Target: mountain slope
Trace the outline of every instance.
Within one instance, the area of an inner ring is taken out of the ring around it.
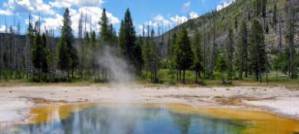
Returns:
[[[224,43],[229,29],[230,28],[234,29],[235,36],[238,37],[238,33],[239,26],[243,20],[247,23],[249,29],[253,19],[258,19],[264,24],[264,28],[266,32],[265,35],[266,39],[266,43],[268,47],[273,47],[278,46],[280,38],[282,40],[282,44],[285,45],[284,39],[286,31],[286,27],[285,20],[286,20],[285,7],[287,0],[268,0],[267,4],[266,17],[264,18],[260,17],[256,17],[254,8],[255,4],[255,0],[237,0],[233,4],[219,11],[213,11],[209,13],[203,15],[195,19],[192,19],[178,26],[167,32],[163,36],[162,34],[163,38],[158,38],[164,40],[163,42],[170,45],[169,40],[171,40],[171,36],[182,28],[186,28],[189,32],[189,36],[192,37],[196,31],[202,33],[204,40],[204,44],[211,46],[212,44],[216,44],[221,47]],[[295,37],[295,42],[298,46],[299,38],[298,32],[299,30],[299,0],[293,0],[293,6],[297,9],[296,17],[297,25]],[[275,3],[277,6],[277,16],[278,22],[275,26],[273,23],[273,13]],[[161,49],[168,49],[165,47]]]

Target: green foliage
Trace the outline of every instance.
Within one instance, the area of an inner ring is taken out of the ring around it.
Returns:
[[[147,37],[147,38],[144,43],[143,48],[143,54],[144,60],[143,58],[144,64],[146,69],[150,71],[151,75],[151,81],[156,83],[159,82],[158,75],[160,64],[159,50],[157,45],[154,41],[153,39],[154,37],[154,32],[153,29],[151,33],[151,37]]]
[[[254,3],[254,7],[256,16],[260,16],[264,18],[266,17],[267,11],[267,0],[255,0]]]
[[[35,70],[37,70],[38,71],[34,73],[33,77],[34,81],[47,81],[47,77],[46,76],[49,72],[49,51],[47,47],[47,41],[46,36],[44,33],[42,36],[38,33],[34,34],[36,35],[29,35],[34,39],[31,41],[35,41],[30,45],[32,45],[31,50],[32,50],[31,55],[32,59],[32,63]],[[34,77],[37,76],[39,77]]]
[[[247,25],[245,21],[242,21],[241,26],[239,30],[239,37],[237,43],[237,47],[236,56],[237,54],[236,61],[236,68],[239,72],[239,78],[242,79],[243,77],[243,73],[245,73],[246,78],[248,74],[248,32]]]
[[[179,80],[181,77],[181,71],[183,71],[183,83],[185,83],[185,71],[192,68],[193,63],[193,56],[194,56],[192,51],[191,46],[190,40],[188,36],[187,30],[186,29],[182,29],[178,36],[176,43],[175,54],[175,59],[176,67],[179,72]]]
[[[110,22],[109,21],[106,13],[106,9],[104,8],[102,12],[101,19],[99,23],[100,27],[101,27],[100,34],[100,41],[102,45],[114,45],[112,44],[116,42],[116,34],[113,28],[113,25],[108,23]]]
[[[286,23],[287,30],[286,37],[286,41],[288,45],[287,49],[288,57],[288,70],[289,76],[292,80],[293,79],[297,78],[297,73],[298,73],[296,57],[297,53],[295,47],[295,40],[296,22],[296,9],[291,5],[293,4],[292,1],[288,1],[287,5],[286,6],[286,12],[287,16]]]
[[[269,54],[269,58],[273,64],[271,64],[279,78],[286,80],[288,74],[291,79],[297,78],[299,65],[298,50],[296,46],[296,12],[291,1],[297,1],[295,0],[269,2],[266,0],[237,0],[232,5],[220,11],[213,11],[196,19],[192,19],[159,37],[150,36],[148,32],[148,37],[137,37],[129,9],[126,11],[124,19],[121,22],[120,32],[118,37],[104,9],[99,24],[101,28],[100,31],[84,32],[82,30],[84,23],[81,16],[79,23],[79,40],[74,39],[72,34],[70,14],[67,8],[64,14],[63,26],[61,30],[61,37],[57,45],[53,44],[57,41],[48,35],[40,35],[39,21],[34,27],[30,22],[28,27],[26,45],[29,56],[26,61],[26,65],[20,64],[15,65],[14,56],[14,44],[15,34],[9,34],[3,46],[8,50],[0,54],[1,69],[0,74],[2,78],[17,78],[25,72],[28,79],[33,69],[35,72],[33,76],[40,79],[54,77],[52,81],[59,80],[66,80],[57,69],[63,72],[72,73],[76,78],[77,68],[82,79],[94,78],[97,80],[104,81],[100,78],[109,77],[109,72],[97,64],[97,53],[104,45],[117,44],[120,49],[116,48],[135,69],[139,73],[143,68],[143,73],[154,82],[166,82],[176,84],[176,79],[181,81],[183,72],[183,81],[191,82],[201,77],[202,72],[207,79],[209,77],[216,80],[221,78],[225,83],[233,78],[235,71],[239,71],[239,78],[243,79],[245,73],[246,80],[252,79],[254,74],[257,80],[261,80],[264,73],[270,72],[270,80],[274,73],[270,71],[270,67],[268,63],[266,48],[270,50],[275,50],[272,48],[278,41],[273,37],[285,37],[284,41],[280,38],[282,46],[274,52]],[[164,56],[164,44],[167,44],[168,53]],[[281,32],[275,34],[277,22]],[[52,53],[53,46],[57,46],[57,53]],[[78,56],[74,45],[78,45],[79,54]],[[285,11],[284,16],[278,16],[283,9]],[[268,27],[268,21],[272,21],[272,27]],[[273,11],[267,11],[267,8],[273,8]],[[96,32],[99,33],[98,40]],[[236,29],[229,29],[229,26]],[[13,33],[13,28],[9,29]],[[266,43],[271,45],[266,47]],[[22,55],[17,55],[17,57],[22,57]],[[85,34],[84,40],[82,34]],[[56,62],[58,66],[54,65]]]
[[[143,63],[142,58],[142,52],[140,44],[137,44],[136,41],[136,35],[133,23],[129,9],[126,10],[125,16],[121,23],[121,26],[119,36],[119,43],[122,53],[129,62],[131,64],[135,67],[137,74],[140,74],[141,72],[142,67]]]
[[[249,39],[249,51],[250,67],[252,72],[255,73],[256,79],[257,80],[261,81],[262,79],[262,74],[266,72],[268,68],[267,55],[265,45],[265,40],[263,28],[259,21],[258,20],[254,20],[252,25],[250,34]]]
[[[226,72],[228,67],[227,66],[224,54],[222,51],[219,51],[218,56],[217,54],[216,65],[216,69],[215,67],[216,71],[223,73]]]
[[[278,21],[277,16],[277,5],[275,2],[273,9],[272,23],[275,28],[276,28],[276,27]]]
[[[175,59],[178,71],[179,70],[186,70],[190,69],[193,64],[193,55],[194,57],[191,47],[190,40],[188,36],[187,30],[186,29],[182,29],[177,39],[176,44],[175,55],[176,55]]]
[[[216,68],[215,68],[217,72],[220,72],[222,81],[223,85],[224,83],[225,85],[226,81],[225,75],[228,69],[228,68],[225,58],[225,54],[221,51],[219,51],[216,59]]]
[[[287,59],[288,59],[287,57],[288,53],[286,50],[285,53],[281,52],[278,52],[276,55],[278,56],[275,56],[273,63],[273,69],[277,71],[281,71],[285,73],[285,75],[288,71],[288,64]]]
[[[101,28],[100,33],[100,37],[102,42],[108,42],[110,40],[109,29],[108,25],[109,21],[108,23],[108,18],[106,14],[106,10],[105,7],[102,11],[101,20],[99,23]]]
[[[230,80],[230,82],[233,78],[234,72],[233,64],[234,54],[234,39],[233,30],[231,29],[229,29],[228,37],[226,45],[226,59],[228,71],[228,80]]]
[[[194,56],[193,69],[195,70],[196,80],[195,79],[196,83],[201,76],[201,73],[204,72],[203,64],[202,49],[202,35],[197,31],[194,36],[193,38],[192,45]]]
[[[68,74],[68,79],[69,77],[69,72],[72,71],[73,73],[74,69],[78,66],[78,60],[77,51],[73,46],[73,38],[74,38],[72,33],[71,22],[70,18],[69,9],[66,9],[64,15],[63,25],[61,33],[61,37],[58,46],[58,68],[63,71],[66,71]]]
[[[38,32],[36,35],[35,42],[32,48],[32,61],[33,65],[36,69],[40,70],[39,72],[47,73],[48,71],[47,57],[48,53],[47,55],[46,44],[45,36],[44,34],[42,38]]]

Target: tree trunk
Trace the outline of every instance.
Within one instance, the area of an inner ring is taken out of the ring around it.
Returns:
[[[185,84],[186,83],[185,78],[185,70],[183,70],[183,83]]]
[[[199,82],[198,81],[198,71],[195,71],[195,83]]]

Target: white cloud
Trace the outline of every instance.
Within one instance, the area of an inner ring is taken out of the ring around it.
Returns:
[[[221,2],[217,5],[216,10],[218,11],[229,6],[230,5],[234,2],[236,1],[234,0],[221,0]]]
[[[72,25],[73,30],[75,35],[77,35],[80,16],[82,14],[87,16],[87,21],[86,28],[89,32],[90,30],[99,31],[99,26],[98,24],[101,17],[102,11],[101,5],[104,3],[104,0],[52,0],[48,2],[44,0],[8,0],[3,3],[2,7],[0,7],[0,15],[20,15],[20,13],[24,13],[28,14],[31,13],[32,17],[32,23],[38,20],[39,16],[41,16],[41,30],[48,29],[59,31],[62,25],[63,17],[61,13],[62,9],[69,8]],[[112,25],[120,23],[120,20],[111,13],[107,12],[108,19]],[[28,24],[29,20],[25,18],[25,23]]]
[[[41,27],[42,29],[46,28],[44,29],[60,30],[61,25],[62,27],[63,21],[63,16],[59,15],[60,14],[55,14],[55,15],[54,17],[50,17],[46,18],[43,19],[44,23],[42,23]]]
[[[188,21],[188,17],[192,19],[197,17],[199,16],[198,13],[192,11],[192,12],[189,13],[189,16],[181,16],[177,15],[167,18],[161,15],[158,15],[154,17],[150,20],[144,23],[145,24],[138,25],[137,29],[138,27],[137,33],[141,35],[143,31],[147,32],[147,26],[151,26],[149,27],[152,28],[157,29],[159,26],[164,29],[166,28],[167,29],[172,28],[177,25],[181,24],[187,21]]]
[[[182,5],[182,11],[184,12],[188,12],[190,10],[191,2],[192,1],[189,1],[185,3]]]
[[[199,14],[196,12],[193,11],[189,13],[189,18],[193,19],[199,17]]]
[[[0,15],[4,15],[9,16],[13,14],[11,11],[6,9],[7,10],[1,10],[0,8]]]
[[[187,21],[189,19],[185,16],[181,16],[177,15],[170,18],[170,20],[176,24],[174,25],[178,25],[183,23]]]
[[[165,25],[163,26],[171,25],[171,22],[167,19],[163,17],[165,16],[159,15],[158,15],[154,17],[152,21],[150,21],[148,22],[152,25],[150,26],[155,26],[156,27],[160,25]]]
[[[3,3],[3,6],[7,12],[16,13],[30,13],[28,12],[35,13],[41,13],[45,14],[52,15],[55,13],[54,10],[52,10],[51,6],[43,1],[44,0],[8,0],[8,1]]]
[[[173,24],[172,23],[168,18],[167,20],[164,16],[160,15],[158,15],[154,17],[153,16],[152,20],[146,22],[142,25],[138,25],[138,31],[137,29],[138,34],[142,34],[143,30],[145,31],[143,32],[148,32],[147,29],[148,25],[151,29],[152,28],[156,29],[160,27],[160,28],[169,27]]]
[[[69,8],[71,20],[72,22],[71,26],[73,30],[74,35],[77,36],[78,30],[79,32],[78,27],[81,14],[83,17],[83,21],[87,23],[82,27],[88,31],[94,31],[98,32],[100,29],[98,22],[99,23],[102,13],[102,9],[98,7],[84,6],[85,7],[73,8]],[[63,16],[57,13],[55,15],[45,18],[42,21],[42,28],[58,30],[58,32],[61,28],[63,24]],[[110,23],[114,25],[120,23],[120,20],[111,13],[110,12],[106,12],[108,18]]]
[[[99,23],[102,13],[102,9],[98,7],[81,7],[75,14],[71,14],[72,18],[73,26],[72,24],[73,30],[74,28],[76,33],[78,30],[79,21],[80,17],[81,14],[85,16],[84,20],[87,19],[87,28],[85,28],[89,31],[91,30],[95,31],[99,31],[100,28],[98,23]],[[120,20],[117,17],[113,16],[113,14],[109,12],[106,12],[110,24],[116,25],[115,24],[120,24]]]
[[[4,25],[0,25],[0,32],[5,32],[6,30],[6,26]]]
[[[99,6],[105,2],[102,0],[55,0],[51,2],[50,1],[50,5],[53,7],[60,8],[69,8],[73,6],[80,6],[78,7],[87,6]]]
[[[72,6],[72,5],[71,1],[65,0],[59,0],[61,1],[57,0],[56,1],[50,2],[49,3],[52,7],[61,8],[68,8]]]

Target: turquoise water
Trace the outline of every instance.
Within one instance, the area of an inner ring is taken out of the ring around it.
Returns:
[[[133,107],[113,107],[97,106],[78,112],[74,112],[68,119],[60,120],[56,114],[56,118],[48,122],[40,124],[22,125],[10,130],[6,130],[7,133],[18,134],[236,134],[240,133],[244,127],[241,122],[211,118],[203,116],[190,114],[184,114],[173,112],[165,108],[155,108]],[[1,134],[6,132],[2,131]]]

